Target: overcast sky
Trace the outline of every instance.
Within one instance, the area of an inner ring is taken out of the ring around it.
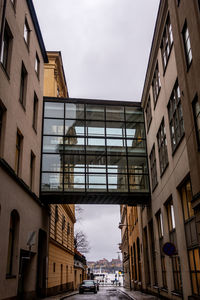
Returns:
[[[81,98],[107,99],[140,101],[148,60],[159,2],[159,0],[46,0],[33,0],[39,21],[46,49],[50,51],[56,50],[61,51],[62,55],[65,73],[70,97]],[[117,257],[118,245],[120,241],[120,232],[118,225],[120,219],[119,212],[119,206],[84,206],[84,211],[82,215],[81,227],[86,233],[91,246],[91,250],[87,257],[88,260],[96,260],[104,257],[109,260]]]

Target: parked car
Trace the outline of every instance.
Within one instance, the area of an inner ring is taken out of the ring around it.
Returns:
[[[93,280],[95,284],[97,287],[97,291],[99,291],[99,281],[97,280]]]
[[[83,294],[85,292],[92,292],[97,293],[97,286],[94,282],[94,280],[84,280],[80,286],[79,287],[79,294]]]

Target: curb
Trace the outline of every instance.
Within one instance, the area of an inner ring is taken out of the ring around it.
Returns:
[[[63,300],[66,298],[71,297],[78,294],[80,292],[76,291],[74,292],[73,292],[67,295],[63,296],[60,298],[58,299]]]
[[[131,296],[125,292],[119,289],[118,291],[122,294],[126,296],[127,297],[129,298],[127,299],[135,300],[137,299]]]

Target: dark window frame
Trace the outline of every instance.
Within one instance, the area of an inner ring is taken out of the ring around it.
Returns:
[[[168,158],[167,140],[166,135],[166,131],[165,127],[164,116],[163,118],[160,125],[157,135],[157,142],[159,155],[160,171],[160,176],[162,177],[169,163]]]
[[[165,73],[168,63],[171,52],[171,51],[173,44],[173,38],[172,27],[169,14],[168,14],[165,25],[163,33],[162,40],[160,48],[161,48],[162,60],[164,73]]]
[[[12,46],[13,36],[7,21],[6,19],[5,23],[3,35],[2,45],[0,51],[0,59],[1,65],[3,68],[7,76],[9,76],[10,71],[10,67],[12,51]]]
[[[151,124],[152,118],[152,114],[151,103],[151,99],[150,94],[147,102],[145,113],[146,115],[147,128],[147,132],[148,132]]]
[[[155,151],[155,142],[152,148],[151,152],[149,156],[150,164],[151,175],[152,191],[154,191],[158,183],[157,174],[156,156]]]
[[[160,73],[159,71],[158,62],[157,62],[152,82],[152,90],[153,94],[154,108],[155,109],[157,102],[160,92],[161,88]]]
[[[15,171],[18,176],[20,175],[21,167],[22,154],[22,150],[23,136],[19,130],[17,130],[16,142],[16,146],[15,161]]]
[[[33,122],[32,126],[36,133],[37,133],[37,129],[38,117],[38,109],[39,101],[37,96],[35,92],[34,92],[33,107]]]
[[[28,81],[28,73],[23,62],[22,63],[21,71],[20,84],[20,88],[19,101],[21,104],[24,110],[25,110],[26,102],[26,97]]]
[[[198,95],[196,94],[193,101],[192,102],[193,113],[195,128],[196,134],[196,138],[198,151],[200,151],[200,105],[198,97]],[[196,104],[198,104],[199,108],[199,112],[196,111]],[[198,122],[199,123],[199,127],[198,124]],[[198,121],[199,118],[199,122]]]
[[[185,59],[187,68],[187,72],[189,70],[193,60],[192,49],[190,35],[186,19],[185,21],[182,32],[182,37],[184,49],[185,55]],[[191,56],[190,58],[190,54],[191,52]],[[189,49],[188,47],[189,44]]]
[[[30,32],[31,32],[29,24],[27,19],[25,16],[24,27],[24,31],[23,35],[25,43],[29,49],[30,41]]]
[[[34,188],[35,170],[35,163],[36,157],[34,153],[32,152],[34,151],[31,151],[30,160],[30,187],[32,191]]]
[[[182,108],[181,101],[181,95],[178,80],[176,80],[175,84],[172,91],[167,107],[168,109],[168,115],[170,131],[172,152],[173,156],[174,154],[181,142],[185,132],[184,129],[184,124]]]
[[[38,78],[39,80],[40,76],[40,60],[38,55],[36,51],[35,62],[35,71]]]

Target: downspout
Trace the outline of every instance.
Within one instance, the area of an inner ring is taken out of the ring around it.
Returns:
[[[127,229],[127,236],[128,250],[129,264],[129,278],[130,290],[132,290],[131,281],[131,260],[129,246],[129,234],[128,225],[129,227],[128,222],[128,217],[127,208],[127,204],[126,207],[126,215]]]
[[[0,35],[0,55],[1,53],[2,45],[3,41],[3,37],[5,22],[5,16],[6,10],[7,0],[4,0],[3,3],[2,18],[1,22]]]

